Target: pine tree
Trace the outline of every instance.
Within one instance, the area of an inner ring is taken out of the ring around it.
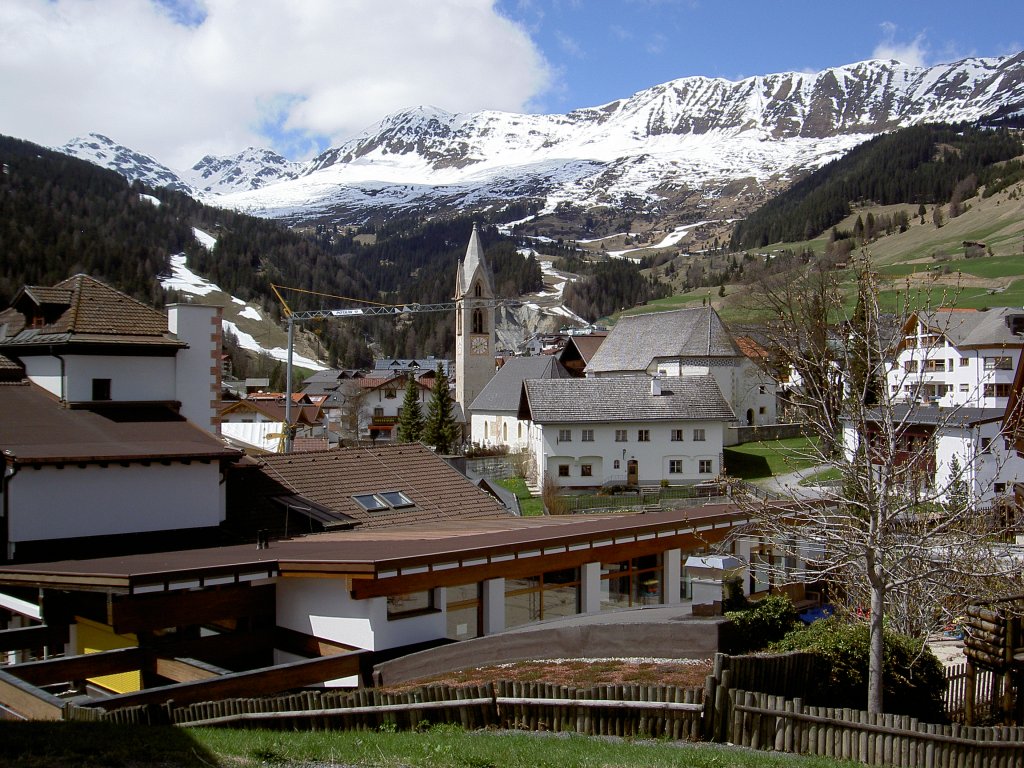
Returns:
[[[435,381],[433,395],[428,406],[428,413],[423,427],[422,438],[425,443],[434,447],[439,454],[448,454],[455,448],[459,441],[460,431],[452,413],[452,404],[448,379],[440,362],[436,370]]]
[[[417,442],[421,438],[424,428],[423,416],[419,401],[419,386],[414,376],[410,375],[406,386],[400,419],[398,425],[398,442],[403,443]]]

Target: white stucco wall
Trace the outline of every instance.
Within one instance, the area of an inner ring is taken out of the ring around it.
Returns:
[[[223,422],[220,427],[222,435],[238,442],[271,452],[277,452],[283,444],[280,436],[284,430],[284,421],[274,422],[267,420],[260,414],[253,414],[249,413],[245,415],[254,419],[254,421],[245,423],[230,421]]]
[[[39,469],[23,468],[9,481],[10,537],[12,542],[41,540],[216,526],[224,519],[224,496],[218,462],[163,465],[155,462],[147,467],[139,464],[102,466],[91,464],[82,467],[71,463],[60,469],[48,465]]]
[[[181,305],[168,306],[168,329],[189,347],[176,353],[175,376],[176,399],[182,403],[181,412],[188,420],[215,434],[217,425],[216,402],[220,395],[219,380],[221,345],[220,308],[206,305]]]
[[[25,356],[20,359],[24,366],[27,378],[57,397],[61,399],[64,395],[63,389],[64,385],[61,362],[58,358],[47,356]]]
[[[712,479],[720,473],[725,426],[722,421],[668,421],[664,422],[619,422],[608,424],[558,424],[532,425],[531,430],[531,448],[543,483],[545,473],[560,486],[597,487],[606,483],[626,482],[628,460],[637,460],[640,484],[658,484],[664,478],[671,483],[689,483]],[[671,460],[681,460],[683,473],[669,473]],[[711,460],[711,471],[703,474],[698,471],[700,460]],[[642,428],[650,431],[650,442],[638,442],[638,432]],[[582,442],[582,429],[593,429],[594,441]],[[558,477],[559,464],[569,464],[569,477]],[[675,428],[683,431],[683,441],[671,441],[671,433]],[[615,442],[616,430],[626,430],[627,441]],[[567,442],[558,439],[562,429],[570,430],[572,439]],[[584,464],[591,464],[592,475],[587,477],[580,475]],[[703,429],[705,440],[694,441],[694,429]]]
[[[65,355],[66,399],[70,402],[92,401],[92,379],[98,378],[111,380],[111,399],[117,401],[176,400],[175,373],[175,357],[112,356],[90,355]]]
[[[1012,385],[1021,350],[1017,348],[999,346],[967,349],[957,349],[944,339],[931,346],[918,346],[901,350],[887,376],[890,395],[897,400],[913,400],[920,395],[922,400],[946,407],[965,406],[999,408],[1007,406],[1007,397],[985,396],[985,385]],[[1011,358],[1009,367],[999,368],[986,367],[986,359]],[[940,396],[928,397],[932,393],[938,395],[939,386],[945,391]]]
[[[513,452],[526,449],[529,443],[529,422],[517,418],[511,415],[474,411],[471,416],[473,441],[481,445],[490,447],[499,446],[506,446]]]
[[[382,650],[442,638],[446,635],[443,589],[435,590],[435,604],[439,610],[409,617],[389,620],[387,616],[387,599],[382,597],[359,600],[353,599],[343,579],[279,579],[277,589],[277,625],[304,633],[369,650]]]

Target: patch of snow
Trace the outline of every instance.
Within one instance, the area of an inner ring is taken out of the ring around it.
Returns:
[[[151,195],[147,194],[139,194],[139,199],[143,201],[148,202],[156,207],[160,207],[162,205],[162,201],[155,197]]]
[[[247,306],[238,314],[241,317],[259,321],[263,319],[258,310],[251,306]]]
[[[208,250],[212,250],[216,243],[216,238],[197,228],[193,227],[193,232],[197,241]]]
[[[245,301],[239,298],[232,296],[231,301],[236,304],[244,306],[247,305]]]
[[[161,279],[161,286],[167,290],[176,290],[183,293],[199,296],[205,296],[214,292],[221,291],[220,287],[194,273],[187,268],[187,258],[184,253],[180,253],[170,256],[170,262],[172,273],[171,277]]]
[[[287,349],[283,347],[268,349],[261,346],[252,335],[240,330],[236,324],[228,320],[223,320],[222,324],[225,330],[230,331],[237,339],[239,346],[248,350],[264,353],[276,360],[283,362],[287,362]],[[293,365],[302,367],[317,371],[326,370],[328,368],[318,362],[297,353],[293,353]]]

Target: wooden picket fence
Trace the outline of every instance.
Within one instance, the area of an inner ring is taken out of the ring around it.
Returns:
[[[921,723],[914,718],[884,714],[875,715],[855,710],[805,706],[801,700],[734,689],[729,692],[730,708],[723,739],[737,745],[756,749],[822,756],[854,761],[871,766],[891,766],[898,768],[1007,768],[1024,764],[1024,727],[966,727],[958,724],[940,725]]]
[[[376,730],[381,728],[414,729],[426,724],[455,723],[469,729],[490,727],[546,731],[568,731],[588,735],[641,736],[699,740],[704,707],[703,689],[652,685],[607,685],[584,688],[532,682],[501,681],[481,686],[428,685],[400,693],[371,688],[343,692],[311,690],[284,696],[260,698],[232,698],[177,707],[173,704],[131,707],[111,711],[67,705],[64,719],[140,724],[163,722],[184,726],[254,727],[289,730]]]
[[[988,722],[1001,711],[1002,682],[998,674],[989,669],[975,669],[975,721]],[[968,680],[967,663],[947,667],[946,674],[947,685],[943,700],[945,713],[951,722],[963,723],[965,719],[966,685]]]

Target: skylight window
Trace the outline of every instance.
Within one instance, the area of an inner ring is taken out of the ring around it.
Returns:
[[[401,491],[380,492],[379,496],[385,500],[390,506],[396,509],[407,507],[414,506],[414,502],[410,499]]]
[[[391,509],[400,509],[414,506],[415,504],[407,495],[400,491],[387,491],[375,493],[358,494],[351,497],[365,510],[371,512],[385,511]]]
[[[361,507],[367,511],[379,511],[390,508],[388,503],[376,494],[359,494],[352,497]]]

